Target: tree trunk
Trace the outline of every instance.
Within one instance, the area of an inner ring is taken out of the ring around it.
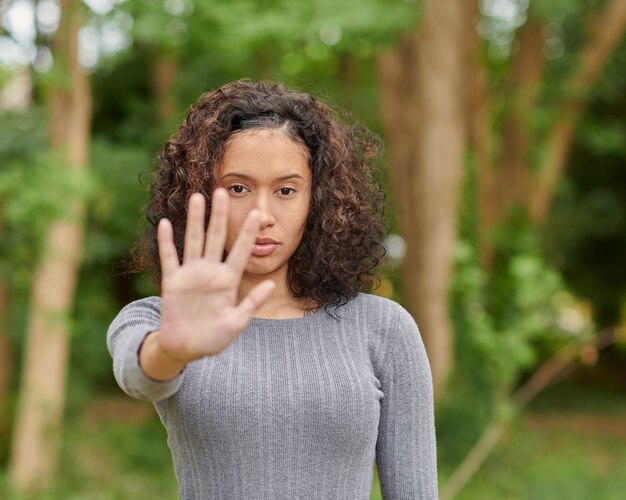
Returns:
[[[8,288],[6,282],[7,274],[0,277],[0,436],[4,437],[6,435],[8,426],[8,397],[10,389],[13,360],[12,344],[9,336],[8,325],[9,301]],[[0,239],[3,233],[2,206],[0,203]]]
[[[10,466],[10,481],[18,491],[29,491],[44,488],[51,478],[56,465],[65,395],[65,379],[67,367],[69,322],[78,271],[83,232],[82,226],[85,207],[81,199],[67,199],[72,218],[54,221],[46,234],[41,258],[35,270],[28,322],[24,366],[21,380],[20,401],[15,425]],[[88,158],[89,129],[91,113],[91,99],[88,79],[81,69],[77,59],[77,37],[80,24],[80,2],[76,0],[62,0],[62,15],[60,27],[53,41],[53,56],[68,78],[68,86],[53,89],[51,97],[51,149],[60,153],[69,168],[79,170],[85,168]]]
[[[453,247],[456,240],[458,191],[462,172],[465,130],[463,91],[463,37],[465,9],[459,8],[458,3],[450,0],[426,1],[419,36],[405,37],[394,52],[382,55],[379,60],[379,75],[382,91],[382,113],[391,149],[392,179],[402,233],[407,243],[407,254],[403,263],[404,295],[408,310],[413,314],[422,334],[430,360],[436,397],[440,398],[452,366],[453,354],[453,333],[448,314],[448,294],[450,285]]]
[[[528,165],[528,157],[532,143],[531,136],[531,119],[539,89],[545,61],[543,53],[543,23],[530,19],[522,27],[519,32],[519,49],[512,61],[512,66],[508,75],[507,90],[509,104],[503,127],[503,151],[501,160],[498,184],[500,188],[496,223],[507,215],[511,202],[523,205],[531,187]]]
[[[358,82],[358,67],[353,55],[347,54],[342,54],[339,58],[339,76],[344,92],[348,95],[352,94]]]
[[[157,106],[159,123],[166,124],[173,118],[176,113],[176,103],[173,90],[178,72],[178,61],[172,56],[163,52],[160,53],[155,65],[153,75],[153,89]]]
[[[8,289],[5,282],[0,281],[0,436],[3,440],[7,437],[9,417],[8,416],[8,397],[10,390],[12,369],[13,365],[13,352],[12,345],[8,330],[8,314],[9,310],[8,303]]]
[[[531,135],[531,119],[541,82],[545,59],[543,55],[543,24],[530,19],[519,31],[520,47],[512,62],[505,90],[510,103],[502,131],[502,154],[499,162],[494,158],[491,142],[492,128],[489,103],[484,61],[477,62],[477,54],[482,48],[474,25],[470,34],[471,59],[475,62],[470,65],[470,79],[474,104],[471,106],[470,133],[478,170],[478,206],[479,234],[478,249],[479,261],[483,269],[490,269],[494,254],[493,231],[501,221],[505,219],[512,204],[526,205],[532,188],[528,159],[532,144]]]
[[[466,23],[465,35],[467,39],[468,53],[466,63],[466,70],[468,86],[468,97],[466,105],[466,124],[469,142],[475,162],[477,190],[477,209],[478,213],[477,236],[477,251],[481,267],[488,268],[493,258],[493,248],[491,231],[496,225],[498,208],[497,204],[498,194],[497,172],[493,156],[492,108],[489,89],[488,73],[482,41],[478,35],[476,26],[480,19],[479,0],[468,0],[463,4],[466,9]]]
[[[484,62],[480,58],[482,44],[473,26],[469,33],[468,45],[470,49],[469,79],[471,99],[467,118],[474,158],[477,165],[479,217],[479,253],[481,266],[488,270],[494,253],[492,231],[506,216],[512,201],[520,202],[537,225],[541,225],[546,217],[558,180],[562,174],[577,123],[583,112],[589,90],[597,80],[604,65],[626,30],[626,0],[611,0],[589,28],[589,38],[581,54],[579,67],[568,83],[559,116],[546,140],[544,159],[538,174],[533,175],[529,158],[533,144],[530,125],[535,108],[545,61],[543,54],[542,24],[531,19],[519,30],[519,50],[512,61],[507,85],[504,90],[509,106],[499,141],[503,152],[497,159],[491,146],[497,139],[498,131],[494,130]],[[477,13],[477,0],[471,0],[472,8]]]

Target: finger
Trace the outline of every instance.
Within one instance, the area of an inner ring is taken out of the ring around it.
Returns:
[[[173,228],[169,220],[163,217],[159,222],[157,229],[157,240],[161,269],[161,273],[163,278],[169,275],[179,267],[179,260],[176,248],[173,239]]]
[[[209,259],[216,262],[221,262],[227,234],[228,193],[222,188],[217,188],[212,195],[211,212],[205,243],[205,258]]]
[[[248,214],[243,224],[239,234],[227,258],[226,262],[238,272],[242,273],[251,255],[254,242],[260,226],[260,212],[256,209],[252,209]]]
[[[255,314],[258,309],[267,299],[275,287],[276,283],[271,280],[265,280],[250,291],[237,307],[239,311],[240,317],[245,318],[246,322]]]
[[[204,222],[205,200],[203,195],[199,193],[193,193],[190,198],[188,205],[187,218],[184,242],[184,262],[201,257],[203,249],[204,239]]]

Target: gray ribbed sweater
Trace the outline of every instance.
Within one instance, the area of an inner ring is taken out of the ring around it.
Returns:
[[[156,382],[145,375],[138,364],[138,350],[146,335],[160,325],[160,297],[147,297],[124,307],[109,327],[107,338],[117,382],[128,395],[153,402],[167,432],[181,499],[369,499],[375,459],[384,500],[438,498],[434,415],[431,372],[423,343],[414,320],[405,309],[393,301],[368,294],[361,294],[336,310],[339,321],[321,309],[307,317],[288,319],[253,318],[244,332],[220,354],[191,362],[174,381]]]

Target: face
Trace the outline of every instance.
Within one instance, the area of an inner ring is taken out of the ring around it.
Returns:
[[[302,238],[309,210],[312,180],[307,154],[303,146],[295,142],[279,130],[267,130],[261,129],[234,135],[227,143],[222,166],[217,173],[217,185],[226,189],[230,195],[229,206],[228,232],[225,251],[230,252],[246,216],[251,209],[256,208],[261,212],[261,223],[253,253],[244,272],[264,279],[269,278],[286,282],[288,261],[297,248]]]

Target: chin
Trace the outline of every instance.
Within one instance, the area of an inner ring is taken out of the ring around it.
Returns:
[[[276,270],[276,266],[271,266],[260,264],[249,263],[246,267],[245,271],[251,274],[270,273]]]
[[[281,266],[276,264],[269,261],[261,261],[264,258],[252,257],[245,269],[246,273],[250,274],[257,275],[273,274],[279,270]]]

